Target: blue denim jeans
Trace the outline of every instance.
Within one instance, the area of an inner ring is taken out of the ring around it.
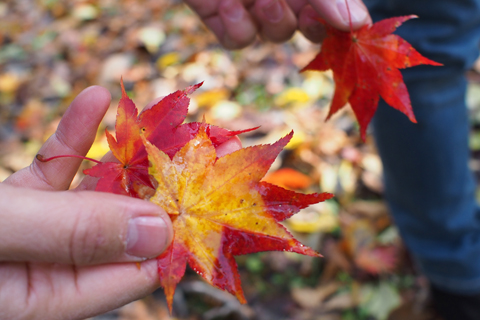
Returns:
[[[409,42],[421,53],[431,59],[443,63],[445,67],[423,66],[408,69],[403,72],[404,79],[409,91],[417,124],[411,123],[406,116],[381,101],[373,121],[373,131],[384,167],[385,195],[395,221],[406,244],[424,273],[437,287],[460,294],[480,293],[480,211],[475,200],[475,180],[468,166],[469,158],[468,137],[469,129],[468,114],[465,103],[466,82],[464,74],[478,56],[480,32],[480,1],[470,0],[365,0],[374,21],[395,16],[415,14],[421,18],[405,22],[396,32]]]

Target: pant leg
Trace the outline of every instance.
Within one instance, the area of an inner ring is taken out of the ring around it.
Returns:
[[[463,74],[478,55],[478,42],[480,34],[480,1],[469,0],[433,1],[403,0],[380,0],[375,3],[367,0],[373,20],[413,13],[419,15],[420,19],[408,21],[398,29],[398,33],[428,58],[444,63],[445,67],[422,66],[409,69],[403,73],[418,123],[414,125],[402,114],[381,101],[373,122],[374,135],[384,167],[385,195],[396,223],[406,244],[416,259],[425,274],[437,287],[463,294],[480,292],[480,212],[475,201],[475,183],[468,165],[469,157],[468,138],[469,126],[465,101],[466,82]]]

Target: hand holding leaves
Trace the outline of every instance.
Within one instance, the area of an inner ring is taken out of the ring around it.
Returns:
[[[99,179],[95,190],[126,195],[138,198],[149,198],[169,215],[174,227],[174,239],[168,249],[157,258],[160,283],[165,289],[170,309],[175,288],[183,276],[187,263],[211,284],[235,294],[241,302],[245,302],[233,256],[268,250],[284,250],[314,256],[319,254],[295,240],[280,222],[307,206],[334,197],[328,193],[304,195],[260,181],[278,154],[292,137],[292,133],[272,145],[256,146],[235,151],[219,158],[216,150],[238,134],[252,130],[231,131],[203,123],[183,123],[189,102],[187,95],[201,85],[196,85],[169,95],[152,107],[138,114],[136,107],[128,97],[122,85],[122,97],[118,108],[116,126],[116,138],[107,132],[107,138],[113,155],[119,161],[100,163],[84,172]],[[51,157],[48,161],[59,157]]]
[[[64,158],[45,163],[36,160],[28,167],[13,174],[0,185],[0,296],[1,304],[0,319],[83,319],[113,309],[144,296],[158,287],[156,260],[142,261],[140,271],[134,262],[160,254],[170,242],[173,234],[169,218],[162,209],[148,202],[128,197],[89,191],[66,190],[79,166],[81,160],[74,158]],[[93,142],[98,126],[110,104],[110,94],[106,89],[96,86],[85,89],[77,96],[64,115],[56,131],[41,148],[41,153],[47,156],[66,154],[85,155]],[[149,240],[136,247],[142,239],[128,236],[130,227],[134,229],[138,221],[143,234]],[[145,232],[145,217],[151,222],[149,232]]]

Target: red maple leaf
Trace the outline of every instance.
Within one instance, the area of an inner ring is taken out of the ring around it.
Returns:
[[[99,178],[95,190],[137,197],[141,197],[138,192],[138,186],[146,186],[154,189],[154,185],[148,173],[148,162],[147,153],[141,138],[141,131],[146,139],[153,142],[156,146],[171,157],[184,145],[195,136],[200,127],[200,123],[192,123],[182,124],[187,114],[189,102],[188,95],[200,87],[201,83],[189,87],[182,91],[177,91],[167,96],[150,108],[144,110],[139,114],[135,105],[126,93],[121,81],[122,95],[118,108],[115,127],[116,139],[106,130],[107,140],[112,153],[119,162],[103,162],[83,172],[88,175]],[[236,135],[256,128],[240,131],[232,131],[207,124],[207,133],[216,147]]]
[[[412,15],[386,19],[371,25],[366,25],[356,31],[345,32],[337,30],[320,19],[327,29],[327,36],[322,45],[320,53],[301,71],[312,70],[324,71],[332,69],[336,88],[327,120],[348,102],[352,107],[360,127],[361,138],[365,141],[366,129],[377,108],[380,96],[391,106],[407,115],[412,122],[416,122],[413,112],[408,92],[399,69],[425,64],[440,66],[441,64],[425,58],[419,53],[406,41],[397,35],[392,34],[402,23],[417,16]]]
[[[149,200],[165,209],[171,218],[174,231],[174,238],[169,248],[157,258],[160,283],[164,288],[170,310],[172,305],[174,292],[177,284],[184,275],[187,263],[211,284],[235,295],[242,303],[246,303],[241,287],[234,256],[238,255],[270,250],[288,251],[313,256],[320,256],[317,252],[301,244],[279,223],[308,205],[329,199],[334,196],[328,193],[302,194],[260,181],[278,154],[292,137],[292,133],[271,145],[262,145],[244,148],[220,158],[216,157],[215,147],[206,132],[206,126],[202,125],[196,136],[177,152],[172,158],[145,140],[151,166],[149,172],[157,182],[156,193]]]

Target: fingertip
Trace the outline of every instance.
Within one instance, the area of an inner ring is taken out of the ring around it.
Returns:
[[[255,4],[254,9],[255,15],[258,22],[262,37],[266,40],[278,43],[283,42],[291,38],[297,27],[297,21],[296,16],[284,0],[258,0]]]
[[[303,33],[306,38],[315,43],[321,43],[326,36],[326,30],[323,24],[318,20],[320,17],[313,8],[309,4],[303,8],[299,14],[299,30]]]
[[[278,24],[285,18],[287,9],[286,5],[283,1],[277,0],[257,0],[255,6],[259,12],[261,17],[265,19],[269,23]]]
[[[111,99],[111,93],[104,87],[98,85],[94,85],[86,88],[80,92],[74,101],[75,103],[75,100],[90,100],[94,101],[96,105],[99,105],[108,107],[110,103]]]
[[[70,124],[72,120],[77,121],[81,120],[89,124],[94,123],[97,128],[110,104],[111,98],[110,92],[106,88],[96,85],[95,86],[91,86],[81,91],[73,101],[68,109],[61,122]]]
[[[104,87],[99,85],[93,85],[88,87],[83,90],[82,89],[82,93],[88,91],[96,91],[105,95],[106,96],[110,97],[110,93],[107,88]]]
[[[342,27],[348,27],[345,31],[350,31],[350,21],[352,26],[351,27],[355,30],[370,22],[371,24],[371,20],[369,15],[368,10],[361,0],[336,0],[337,9],[342,21]]]
[[[351,27],[355,30],[367,24],[371,23],[371,18],[369,15],[368,10],[361,0],[336,0],[334,6],[331,0],[309,0],[310,4],[321,17],[328,23],[335,28],[344,31],[350,31]],[[351,20],[351,26],[349,25]]]
[[[82,210],[76,210],[77,217],[73,220],[77,222],[70,228],[71,237],[68,257],[72,257],[72,262],[77,265],[93,265],[105,263],[130,262],[138,262],[158,256],[169,246],[173,238],[173,230],[171,220],[165,211],[160,207],[147,201],[118,195],[86,191],[88,192],[74,192],[72,206],[76,203],[79,209],[83,206]],[[86,207],[80,203],[89,203]]]
[[[140,216],[129,220],[128,225],[126,244],[126,253],[135,257],[146,258],[153,258],[158,256],[165,251],[172,241],[173,235],[172,226],[169,217],[153,216]]]
[[[217,37],[224,47],[231,50],[243,48],[251,44],[255,40],[257,32],[256,26],[248,12],[239,0],[224,0],[220,2],[218,9],[219,17],[220,21],[211,22],[217,24],[220,22],[224,29],[220,32],[216,32]]]

